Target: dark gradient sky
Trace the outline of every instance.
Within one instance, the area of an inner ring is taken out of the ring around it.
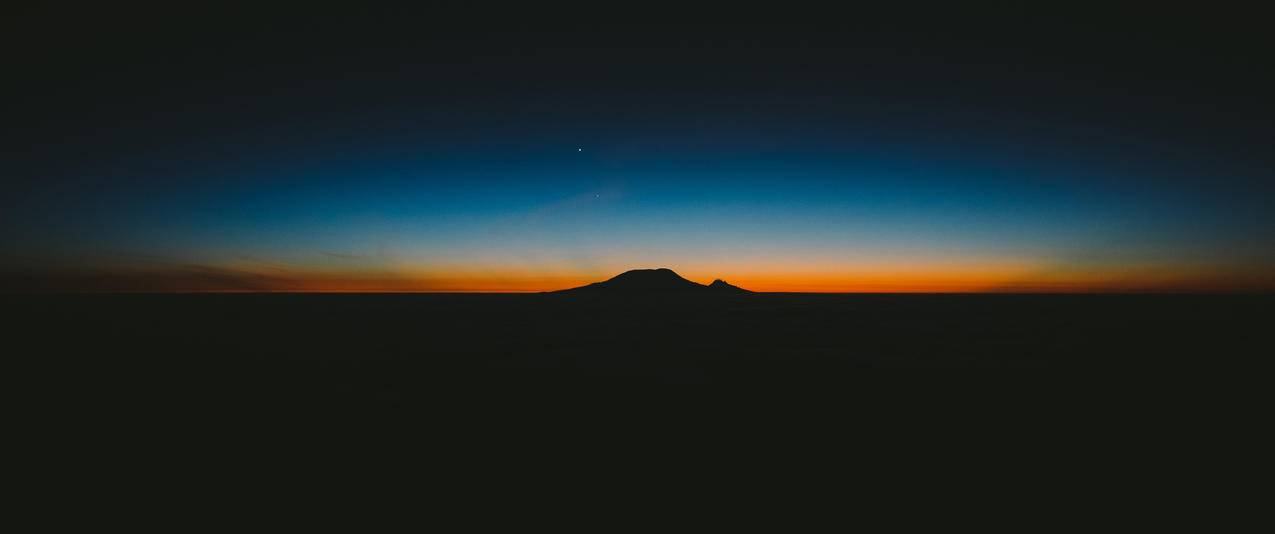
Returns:
[[[631,13],[574,13],[575,24],[556,14],[501,13],[500,21],[439,10],[362,13],[171,11],[19,12],[5,22],[6,86],[0,275],[6,288],[89,290],[328,290],[517,291],[554,289],[602,279],[629,268],[665,266],[701,283],[720,277],[752,289],[811,291],[990,291],[1269,290],[1275,287],[1275,82],[1272,39],[1252,12],[935,12],[918,8],[909,13],[810,16],[821,23],[638,22]]]

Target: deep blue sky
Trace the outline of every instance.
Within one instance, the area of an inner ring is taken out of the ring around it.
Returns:
[[[16,84],[8,88],[4,161],[3,268],[9,278],[71,288],[487,290],[552,289],[638,267],[669,266],[693,279],[724,277],[765,290],[1129,290],[1270,288],[1275,260],[1275,202],[1270,38],[1241,13],[1002,13],[869,14],[825,24],[619,23],[601,14],[573,25],[512,17],[516,24],[438,12],[336,13],[122,12],[19,14],[4,45],[15,60]]]

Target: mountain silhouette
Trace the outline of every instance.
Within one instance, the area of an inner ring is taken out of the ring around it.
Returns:
[[[627,271],[607,280],[575,288],[551,292],[559,294],[607,294],[630,295],[657,294],[739,294],[751,292],[727,283],[719,279],[714,281],[710,286],[687,280],[668,268],[657,269],[638,269]]]
[[[707,287],[711,290],[722,293],[734,293],[738,294],[743,293],[752,293],[752,291],[735,286],[720,279],[716,279]]]

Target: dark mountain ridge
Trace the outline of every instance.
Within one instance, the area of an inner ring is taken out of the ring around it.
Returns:
[[[752,292],[717,279],[710,286],[687,280],[668,268],[658,268],[656,269],[638,269],[626,271],[608,280],[570,289],[550,292],[556,294],[617,294],[630,295],[653,294],[743,294]]]
[[[752,293],[752,291],[744,289],[726,282],[720,279],[715,279],[708,287],[709,289],[720,292],[729,293]]]

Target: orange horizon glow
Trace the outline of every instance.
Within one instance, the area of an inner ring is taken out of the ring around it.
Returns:
[[[1060,268],[1026,262],[945,263],[846,266],[841,268],[798,266],[719,270],[713,266],[691,266],[673,270],[688,279],[705,285],[718,278],[754,292],[832,293],[1114,293],[1137,292],[1266,292],[1275,290],[1275,275],[1254,271],[1178,267],[1106,268]],[[23,282],[9,282],[10,291],[120,292],[297,293],[532,293],[567,289],[605,280],[629,269],[535,269],[487,268],[344,270],[188,266],[184,268],[115,270],[92,273],[70,272],[34,277]]]

